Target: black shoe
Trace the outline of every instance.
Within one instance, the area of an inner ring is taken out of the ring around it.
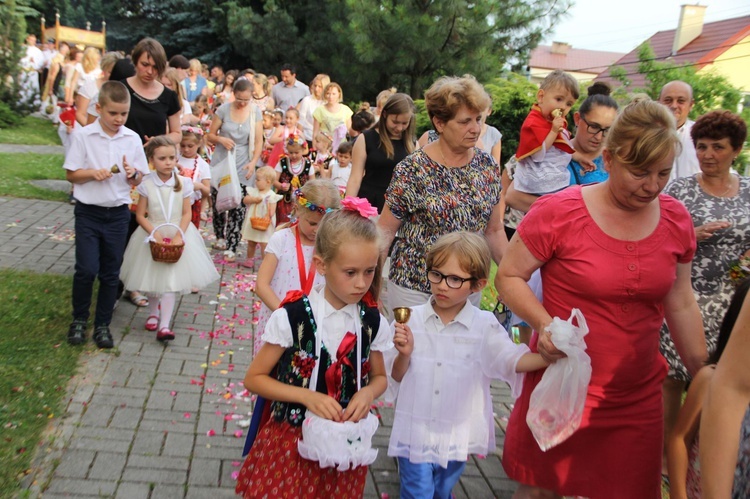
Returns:
[[[110,332],[108,325],[99,325],[101,326],[96,326],[93,338],[95,342],[97,347],[101,349],[108,349],[113,348],[114,345],[113,338]]]
[[[84,343],[86,339],[86,335],[87,321],[82,319],[75,319],[71,324],[67,335],[67,339],[69,344],[74,345],[79,345]]]

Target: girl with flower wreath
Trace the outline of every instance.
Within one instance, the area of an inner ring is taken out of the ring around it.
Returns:
[[[275,169],[277,173],[277,180],[274,184],[278,194],[285,196],[277,203],[276,219],[277,227],[290,221],[290,215],[294,205],[293,194],[295,190],[305,185],[311,174],[312,164],[311,160],[303,156],[307,144],[301,135],[290,135],[286,142],[286,148],[287,154],[281,155]]]
[[[244,383],[248,389],[272,401],[270,418],[262,427],[239,474],[236,491],[244,497],[286,497],[306,498],[363,496],[368,466],[377,455],[369,440],[377,427],[377,419],[370,414],[371,403],[384,392],[387,384],[382,352],[392,347],[391,332],[386,319],[379,312],[376,305],[382,271],[377,227],[369,217],[378,214],[364,199],[348,198],[341,202],[343,209],[326,213],[322,220],[315,243],[314,268],[327,278],[325,284],[301,291],[291,291],[271,317],[263,335],[264,343],[248,370]]]
[[[211,174],[209,165],[198,152],[203,148],[204,131],[199,127],[194,125],[181,125],[182,139],[179,147],[178,166],[180,175],[191,179],[194,187],[191,202],[191,220],[196,228],[200,228],[200,222],[207,219],[209,204]]]

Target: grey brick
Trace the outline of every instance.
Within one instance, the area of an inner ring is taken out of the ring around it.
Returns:
[[[149,455],[160,455],[165,436],[164,432],[139,431],[136,435],[131,452],[132,454]]]
[[[102,438],[91,438],[83,436],[85,437],[78,438],[71,444],[71,448],[82,450],[90,450],[106,452],[108,451],[115,452],[126,453],[130,447],[131,441],[119,441]]]
[[[195,439],[193,435],[171,432],[168,433],[164,449],[162,454],[166,456],[191,456],[193,452],[193,447]]]
[[[123,499],[144,498],[148,496],[151,489],[149,484],[137,482],[121,482],[117,489],[116,499]],[[46,499],[46,493],[44,498]]]
[[[52,481],[47,491],[52,494],[68,494],[75,497],[88,495],[95,496],[113,496],[117,484],[116,481],[89,480],[71,479],[58,479]]]
[[[205,459],[195,458],[191,463],[188,483],[192,486],[218,486],[220,477],[220,461],[215,459]]]
[[[187,475],[187,471],[172,470],[157,468],[134,468],[127,464],[122,476],[124,481],[152,483],[159,484],[168,484],[181,485],[186,482]]]
[[[96,452],[87,450],[68,450],[61,459],[60,463],[55,470],[55,477],[72,478],[84,478],[87,474],[90,467],[95,457]]]
[[[92,467],[87,478],[97,480],[112,480],[116,481],[120,479],[124,467],[127,459],[127,454],[119,454],[98,452]]]

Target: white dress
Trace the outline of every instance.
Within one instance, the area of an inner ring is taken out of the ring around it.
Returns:
[[[271,221],[267,229],[263,231],[252,228],[250,219],[253,217],[265,217],[268,213],[268,207],[269,203],[276,203],[281,200],[283,196],[270,190],[262,194],[254,187],[247,187],[247,195],[255,197],[263,197],[263,201],[247,207],[246,213],[242,228],[242,239],[258,243],[268,243],[275,230],[276,224],[276,217],[275,208],[270,215]]]
[[[301,289],[296,253],[295,232],[290,228],[286,228],[277,231],[272,235],[266,248],[266,252],[274,255],[277,259],[277,266],[270,284],[271,288],[277,297],[283,300],[288,291]],[[258,315],[259,322],[256,327],[254,346],[254,352],[258,351],[262,343],[261,336],[272,311],[263,303]],[[302,251],[305,263],[305,269],[309,270],[313,256],[314,247],[302,245]],[[313,287],[320,285],[325,283],[325,277],[315,272]]]
[[[144,292],[155,294],[170,292],[190,293],[192,288],[203,288],[220,277],[197,229],[189,223],[183,239],[185,244],[181,258],[175,263],[171,264],[154,261],[151,256],[150,247],[147,241],[149,235],[142,227],[138,227],[131,237],[125,252],[120,278],[125,285],[125,289],[137,289]],[[181,176],[182,190],[174,193],[174,177],[163,183],[154,172],[146,176],[137,189],[140,195],[148,198],[148,219],[155,227],[167,221],[167,216],[164,212],[171,213],[169,221],[178,226],[182,216],[183,199],[192,195],[192,182],[187,178]],[[165,227],[162,234],[170,235],[177,231],[171,227]]]

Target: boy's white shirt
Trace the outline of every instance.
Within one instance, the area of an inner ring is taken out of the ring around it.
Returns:
[[[514,372],[519,359],[531,350],[525,345],[515,345],[492,313],[475,308],[468,300],[453,321],[445,326],[434,310],[430,299],[423,305],[413,307],[409,325],[414,335],[414,348],[407,371],[398,386],[394,421],[387,455],[409,458],[413,463],[435,463],[447,468],[448,461],[465,461],[469,454],[486,454],[495,450],[495,435],[490,383],[493,378],[509,382],[513,397],[520,395],[524,374]],[[395,349],[386,353],[386,368],[389,374],[398,353]],[[396,383],[389,375],[389,386]]]
[[[71,135],[71,144],[65,158],[63,168],[70,171],[76,171],[82,169],[110,169],[116,164],[121,171],[105,181],[92,181],[81,184],[73,184],[73,194],[76,200],[85,204],[107,207],[115,207],[131,203],[130,190],[123,164],[123,156],[125,156],[129,164],[145,175],[149,173],[148,164],[140,138],[135,132],[123,126],[111,138],[102,128],[98,118],[94,123],[81,128]]]

